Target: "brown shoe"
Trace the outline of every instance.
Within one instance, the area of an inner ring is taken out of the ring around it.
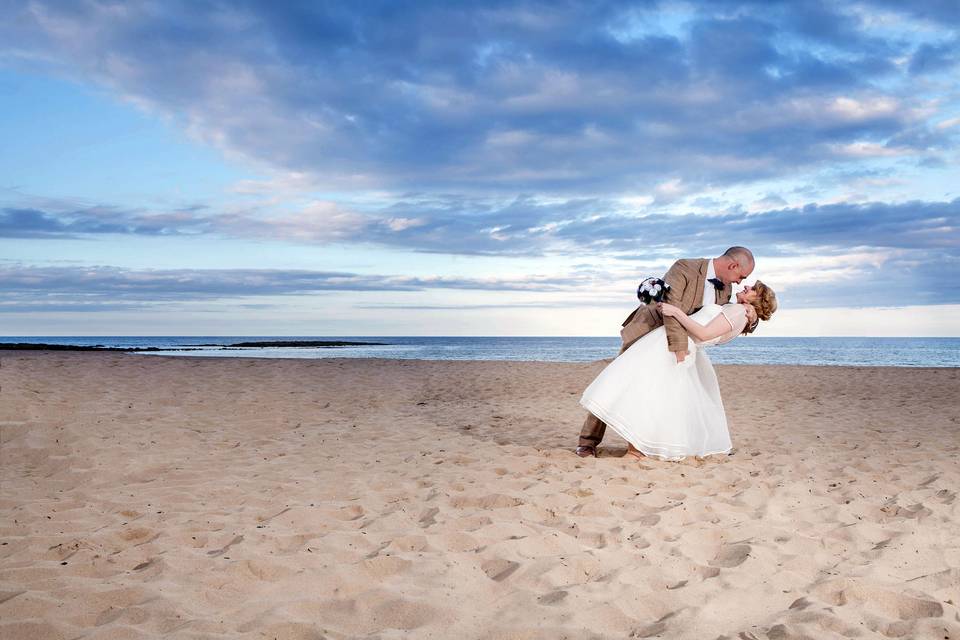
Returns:
[[[575,452],[578,456],[583,458],[590,457],[597,457],[597,452],[596,447],[587,445],[581,445],[576,448]]]

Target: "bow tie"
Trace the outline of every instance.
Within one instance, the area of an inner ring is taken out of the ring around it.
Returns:
[[[716,290],[722,290],[726,287],[723,282],[716,278],[712,278],[707,281],[713,285]]]

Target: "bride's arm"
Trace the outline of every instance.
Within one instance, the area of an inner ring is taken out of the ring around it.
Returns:
[[[723,313],[719,314],[706,325],[703,325],[689,318],[682,310],[675,306],[667,303],[659,303],[658,307],[664,316],[676,318],[686,330],[690,336],[699,342],[705,342],[722,335],[732,330],[732,326],[730,322]]]

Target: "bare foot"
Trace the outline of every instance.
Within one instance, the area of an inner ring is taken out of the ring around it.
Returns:
[[[632,444],[628,443],[627,454],[635,457],[641,460],[645,459],[647,456],[633,446]]]

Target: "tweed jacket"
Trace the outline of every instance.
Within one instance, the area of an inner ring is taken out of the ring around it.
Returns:
[[[714,286],[706,282],[708,259],[681,259],[673,264],[663,278],[670,288],[665,301],[678,307],[686,313],[691,314],[701,309],[703,305],[704,286]],[[654,303],[637,307],[623,322],[621,331],[622,345],[621,352],[625,350],[637,340],[659,326],[664,325],[666,330],[669,352],[688,351],[688,334],[676,318],[664,318]],[[722,290],[716,290],[716,303],[720,305],[729,302],[733,287],[727,283]]]

